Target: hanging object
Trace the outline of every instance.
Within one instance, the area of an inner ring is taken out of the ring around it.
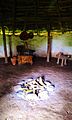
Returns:
[[[29,38],[33,39],[32,38],[34,37],[33,32],[30,32],[29,34]]]
[[[25,31],[23,31],[20,35],[20,39],[23,40],[28,40],[29,36],[27,32]]]
[[[26,31],[22,31],[24,32],[21,32],[20,37],[21,40],[28,40],[29,38],[32,39],[34,37],[33,32],[27,33]]]

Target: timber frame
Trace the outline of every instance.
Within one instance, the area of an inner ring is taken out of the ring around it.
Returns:
[[[2,27],[3,37],[4,46],[5,58],[5,63],[7,63],[7,54],[6,43],[5,28],[3,27],[7,26],[9,30],[12,30],[14,35],[16,29],[23,30],[40,29],[45,28],[48,32],[48,42],[47,57],[47,61],[48,63],[51,57],[51,40],[50,31],[53,30],[61,30],[62,32],[63,33],[67,31],[72,31],[72,0],[1,0],[0,3],[0,26]],[[12,56],[11,43],[11,36],[9,36],[9,44],[10,52],[10,56]]]

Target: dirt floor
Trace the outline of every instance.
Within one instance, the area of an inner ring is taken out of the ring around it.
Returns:
[[[12,66],[11,63],[5,64],[2,63],[4,62],[1,62],[0,67],[0,120],[72,120],[72,61],[68,61],[68,66],[61,67],[61,66],[56,64],[56,59],[52,59],[51,62],[47,63],[46,60],[46,58],[34,58],[34,62],[33,65],[28,64]],[[49,95],[48,99],[44,100],[25,100],[17,96],[14,90],[14,86],[16,86],[16,84],[22,80],[24,80],[32,77],[35,78],[42,75],[44,75],[46,80],[48,80],[52,82],[55,86],[55,88],[53,92],[49,94]]]

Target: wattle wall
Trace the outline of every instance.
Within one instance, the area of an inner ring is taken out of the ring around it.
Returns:
[[[71,54],[72,56],[72,33],[69,34],[65,33],[66,34],[58,35],[54,35],[52,39],[52,56],[55,57],[57,52],[61,51],[62,52],[69,54]],[[29,48],[32,49],[34,49],[36,51],[35,54],[35,55],[40,56],[46,57],[47,53],[47,38],[48,40],[47,36],[34,36],[34,38],[32,39],[27,40]],[[24,41],[20,40],[21,39],[17,36],[12,36],[12,51],[13,55],[16,55],[17,54],[16,47],[17,45],[24,44]],[[4,57],[4,52],[3,43],[2,38],[3,40],[2,35],[0,35],[0,57]],[[9,44],[8,37],[8,36],[6,36],[7,44],[7,53],[9,57],[9,45],[8,42]]]

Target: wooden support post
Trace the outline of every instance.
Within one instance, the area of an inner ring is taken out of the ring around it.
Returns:
[[[48,40],[47,53],[47,61],[48,63],[51,59],[51,53],[52,43],[52,39],[50,33],[50,29],[48,32]]]
[[[7,54],[6,41],[5,29],[3,25],[2,27],[3,37],[4,49],[5,59],[5,63],[8,63]]]
[[[12,56],[12,46],[11,35],[9,35],[9,54],[11,58]]]

